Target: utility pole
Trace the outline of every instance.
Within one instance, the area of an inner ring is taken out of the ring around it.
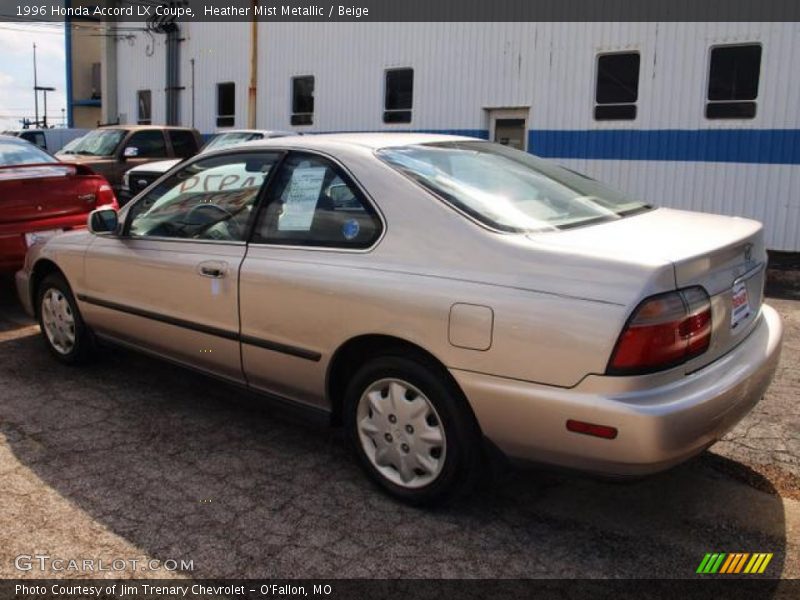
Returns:
[[[253,14],[251,22],[250,45],[250,78],[248,92],[248,103],[247,124],[248,128],[255,129],[257,121],[256,117],[257,101],[257,86],[258,46],[258,21],[255,14],[260,0],[252,0]]]
[[[36,45],[37,44],[33,43],[33,56],[34,78],[34,86],[35,108],[35,127],[39,126],[38,99],[38,87],[37,76],[36,53]]]
[[[43,127],[46,128],[47,126],[47,103],[46,105],[47,92],[51,92],[57,89],[53,87],[43,86],[35,86],[35,93],[39,94],[38,91],[43,91],[44,95],[44,104]],[[38,114],[38,103],[37,106],[37,127],[39,127]]]
[[[195,126],[195,60],[193,57],[190,61],[191,65],[191,125],[193,129]]]

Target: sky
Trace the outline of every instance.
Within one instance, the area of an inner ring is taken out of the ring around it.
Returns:
[[[0,21],[0,130],[21,128],[20,120],[23,116],[34,118],[33,42],[37,44],[37,69],[39,86],[56,87],[56,92],[47,92],[48,116],[48,123],[61,124],[62,108],[66,109],[66,86],[64,44],[64,23],[24,23],[5,21]],[[40,119],[43,112],[43,93],[39,92]]]

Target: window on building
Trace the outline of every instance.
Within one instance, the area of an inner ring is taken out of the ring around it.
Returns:
[[[168,132],[175,156],[182,158],[187,158],[192,156],[197,153],[198,149],[197,141],[192,131],[175,129]]]
[[[235,125],[235,83],[231,82],[217,84],[217,127],[231,127]]]
[[[313,124],[314,101],[314,76],[292,77],[292,106],[291,125],[295,126],[302,125],[309,125]]]
[[[707,119],[750,119],[756,116],[756,100],[758,93],[762,47],[758,43],[748,45],[724,46],[716,47],[711,50],[706,115]]]
[[[151,124],[151,90],[141,90],[137,92],[137,123],[141,125],[147,125]]]
[[[135,132],[128,140],[125,144],[126,148],[136,148],[136,152],[132,156],[140,158],[167,158],[168,156],[164,136],[161,130],[157,129],[149,129]]]
[[[597,76],[594,115],[595,120],[632,120],[636,118],[640,67],[640,56],[638,52],[619,53],[599,55],[597,61]]]
[[[386,70],[385,75],[385,103],[383,117],[384,123],[410,123],[412,116],[413,90],[413,69],[409,68]]]

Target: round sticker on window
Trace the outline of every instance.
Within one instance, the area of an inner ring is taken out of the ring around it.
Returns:
[[[345,222],[342,227],[342,232],[344,236],[347,240],[352,240],[358,236],[360,228],[358,221],[354,219],[352,219]]]

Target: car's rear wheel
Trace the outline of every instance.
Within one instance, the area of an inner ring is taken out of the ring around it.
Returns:
[[[432,504],[444,502],[467,491],[472,485],[481,467],[482,439],[473,415],[461,393],[441,369],[406,356],[384,356],[370,361],[357,372],[350,382],[346,392],[345,421],[349,438],[362,465],[370,477],[395,497],[413,504]]]
[[[37,309],[39,322],[43,337],[51,353],[61,361],[67,364],[79,364],[90,358],[94,345],[91,333],[83,321],[72,293],[68,284],[62,276],[54,273],[46,276],[39,286],[37,296]]]

